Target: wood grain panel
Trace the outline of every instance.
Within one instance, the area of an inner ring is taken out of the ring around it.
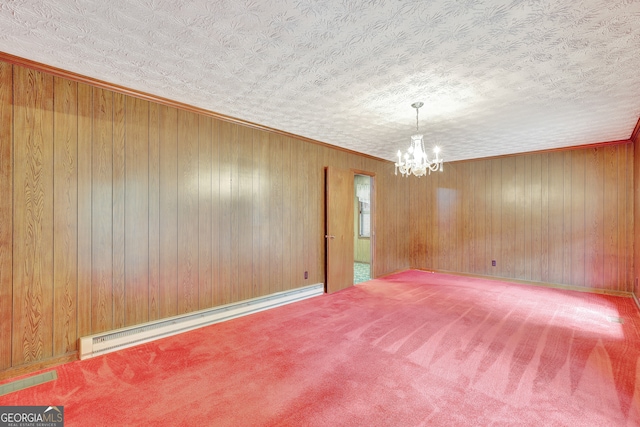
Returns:
[[[549,225],[550,221],[549,214],[549,153],[541,153],[541,197],[540,201],[541,205],[541,228],[540,233],[541,247],[541,251],[538,255],[541,261],[541,281],[546,282],[549,280],[549,259],[550,255],[549,238]]]
[[[239,176],[239,170],[238,166],[239,158],[239,147],[238,134],[239,130],[236,125],[232,125],[228,134],[230,147],[229,153],[230,175],[230,210],[233,214],[229,218],[228,226],[230,230],[230,262],[229,269],[230,273],[229,288],[230,290],[229,301],[234,302],[240,299],[239,277],[240,259],[240,247],[239,243],[240,227],[239,215],[240,211]]]
[[[490,258],[487,254],[486,247],[486,238],[487,228],[485,227],[486,221],[487,204],[486,195],[486,162],[478,162],[473,164],[474,168],[473,182],[474,204],[474,245],[473,243],[474,253],[472,256],[474,263],[471,271],[476,271],[482,274],[487,274],[487,268],[490,264]]]
[[[113,93],[99,89],[94,89],[93,102],[93,111],[92,194],[92,301],[92,333],[99,333],[113,328]]]
[[[198,255],[199,267],[198,282],[199,280],[199,296],[198,301],[199,309],[211,307],[213,303],[212,290],[212,169],[212,119],[201,115],[200,114],[198,127],[199,135],[199,148],[198,163],[199,185],[198,192],[199,196],[198,209],[199,213],[198,228],[198,245],[199,251]]]
[[[516,239],[516,215],[517,211],[516,204],[516,157],[507,157],[502,159],[500,163],[502,188],[501,191],[501,213],[500,220],[501,224],[500,241],[500,275],[506,277],[513,277],[515,274],[515,259],[517,255],[515,251]]]
[[[212,262],[211,266],[212,272],[211,282],[212,290],[212,306],[220,305],[223,300],[222,291],[222,285],[220,275],[221,266],[220,262],[221,256],[220,236],[221,230],[221,200],[220,196],[221,192],[220,157],[220,121],[212,119],[211,142],[211,173],[212,179],[211,188],[212,192],[211,215],[212,228],[211,233],[211,242]]]
[[[178,310],[179,314],[190,312],[198,309],[198,186],[199,182],[198,173],[198,118],[196,114],[178,110],[178,117]]]
[[[127,108],[125,96],[118,93],[113,93],[113,133],[112,166],[112,256],[113,271],[112,275],[113,303],[113,328],[121,328],[126,325],[125,276],[125,250],[125,237],[127,230],[125,230],[125,204],[129,201],[125,200],[127,191],[126,186],[127,175],[126,162],[132,159],[126,159],[126,152],[130,147],[125,141],[127,113]]]
[[[491,233],[490,248],[491,259],[496,261],[496,266],[491,269],[492,275],[501,276],[502,274],[501,244],[502,238],[502,191],[503,187],[502,182],[502,159],[494,159],[490,161],[491,163],[491,179],[490,183],[491,187],[491,212],[490,216],[491,220]]]
[[[159,216],[160,226],[160,245],[159,249],[160,267],[159,290],[159,309],[161,318],[178,315],[178,200],[178,162],[177,123],[178,117],[176,108],[160,107],[159,116],[160,137],[159,141],[160,147],[160,192],[159,196],[160,200]]]
[[[572,246],[571,255],[572,259],[571,272],[571,280],[570,284],[581,286],[585,286],[586,238],[585,220],[586,218],[586,164],[586,150],[576,150],[571,152],[572,162],[572,186],[571,205],[572,213],[571,217],[572,227]]]
[[[292,268],[291,275],[291,281],[287,284],[288,288],[293,288],[305,285],[304,276],[304,264],[305,256],[303,243],[305,238],[304,221],[304,212],[305,208],[304,201],[304,188],[307,184],[304,179],[304,174],[301,166],[304,161],[302,155],[301,144],[297,141],[290,138],[291,144],[291,174],[290,178],[291,188],[291,215],[289,219],[291,227],[291,264]]]
[[[618,230],[619,226],[618,221],[618,190],[624,191],[624,186],[621,190],[618,181],[618,156],[619,146],[614,146],[604,151],[603,192],[603,240],[603,253],[604,257],[603,274],[603,287],[607,289],[613,289],[618,290],[619,286],[618,267]]]
[[[215,299],[221,304],[229,303],[231,300],[231,239],[232,238],[231,223],[232,209],[231,198],[232,189],[231,184],[231,124],[223,122],[219,122],[219,196],[220,200],[219,205],[219,281],[218,298]]]
[[[13,66],[0,61],[0,192],[3,196],[3,200],[0,204],[0,260],[0,344],[0,371],[12,366],[12,353],[13,285],[12,281],[13,271],[13,104]]]
[[[292,151],[290,138],[282,137],[282,157],[281,155],[282,165],[281,173],[282,177],[282,199],[281,208],[282,215],[280,219],[282,222],[282,278],[277,289],[281,291],[287,289],[292,285],[292,268],[296,264],[292,262],[292,226],[291,222],[292,214],[292,201],[291,203],[292,193],[291,156]]]
[[[77,83],[55,77],[54,82],[54,150],[53,154],[54,194],[54,245],[53,249],[54,269],[54,301],[53,324],[54,329],[53,356],[60,356],[77,349],[77,292],[78,258],[77,254],[78,236],[78,184],[77,180],[78,136],[78,100]]]
[[[523,190],[524,200],[524,250],[523,254],[525,271],[523,277],[526,280],[531,280],[532,276],[532,243],[533,239],[532,226],[532,212],[533,208],[532,201],[532,156],[524,156],[524,186]]]
[[[542,281],[542,259],[541,255],[543,250],[542,243],[542,174],[541,163],[542,161],[541,154],[536,154],[531,156],[531,210],[531,226],[532,230],[531,241],[531,281]]]
[[[586,251],[585,267],[586,271],[585,281],[587,286],[593,288],[602,288],[604,285],[604,226],[603,220],[604,206],[604,183],[603,179],[604,175],[604,154],[602,149],[598,148],[594,148],[587,151],[586,156],[586,187],[589,191],[589,195],[586,199],[585,207]]]
[[[269,209],[270,229],[270,240],[269,263],[270,267],[269,288],[270,293],[282,290],[283,274],[283,247],[284,243],[283,216],[283,150],[282,137],[274,135],[270,135],[269,141],[270,189],[271,196]]]
[[[488,160],[485,164],[485,167],[484,171],[485,175],[484,179],[485,185],[484,189],[485,207],[486,210],[484,227],[485,231],[485,240],[484,242],[485,246],[486,266],[485,268],[486,274],[496,276],[496,267],[492,266],[491,262],[495,257],[492,246],[492,236],[495,231],[492,227],[494,222],[492,214],[493,196],[492,198],[493,179],[492,181],[494,163]]]
[[[254,164],[258,163],[259,167],[258,171],[259,193],[260,197],[257,204],[257,209],[254,209],[254,225],[256,221],[259,226],[259,237],[259,246],[254,246],[254,253],[253,257],[254,261],[258,260],[257,270],[253,274],[258,277],[256,283],[259,295],[265,295],[269,293],[270,285],[270,226],[271,221],[270,212],[270,202],[272,198],[270,183],[271,178],[270,173],[271,169],[269,161],[270,155],[270,149],[269,134],[265,132],[260,132],[254,139],[254,143],[260,146],[254,148]]]
[[[515,244],[513,252],[514,264],[513,277],[525,277],[525,258],[524,254],[526,249],[527,236],[525,223],[526,208],[525,161],[525,156],[517,156],[515,159],[515,168],[514,172],[515,178],[515,185],[514,190],[515,196],[513,209],[515,210]]]
[[[82,84],[78,84],[78,136],[77,147],[78,153],[77,164],[78,244],[78,257],[77,261],[78,267],[77,277],[78,283],[78,298],[76,303],[78,316],[77,323],[77,337],[90,336],[92,329],[92,297],[91,293],[92,289],[92,198],[93,118],[93,89],[89,86]]]
[[[125,186],[126,190],[125,207],[125,251],[126,255],[125,266],[125,325],[129,326],[149,321],[149,142],[149,102],[130,97],[126,98],[126,173]]]
[[[572,234],[573,230],[572,217],[572,156],[570,151],[561,152],[563,159],[563,178],[564,182],[563,189],[563,219],[562,240],[563,260],[562,271],[563,271],[562,280],[558,283],[571,283],[572,259]]]
[[[563,283],[564,246],[563,235],[565,225],[564,222],[564,153],[559,152],[549,154],[548,206],[548,254],[548,276],[547,281],[554,283]]]
[[[468,180],[461,179],[460,184],[461,189],[460,196],[460,219],[461,229],[459,235],[459,240],[461,255],[459,270],[469,271],[471,267],[471,255],[473,251],[473,247],[474,233],[472,217],[473,213],[473,192],[472,187],[473,183]],[[472,168],[473,164],[469,162],[464,162],[459,165],[459,173],[460,177],[467,177],[472,175]]]
[[[53,77],[21,67],[14,67],[14,206],[13,229],[13,279],[19,286],[13,286],[13,313],[12,362],[14,366],[51,357],[53,353],[53,314],[53,160]]]
[[[261,253],[263,253],[261,239],[262,221],[263,219],[264,193],[261,188],[261,181],[260,179],[263,168],[263,164],[261,155],[262,151],[262,143],[261,132],[253,129],[251,138],[252,142],[252,163],[251,167],[252,195],[253,204],[252,209],[251,227],[252,231],[251,254],[252,263],[251,272],[251,280],[252,284],[250,293],[254,296],[258,296],[262,295],[261,289],[263,284],[263,276],[261,273]]]
[[[159,105],[150,102],[149,107],[149,178],[149,192],[148,196],[149,200],[149,219],[148,224],[149,240],[148,244],[149,256],[149,286],[148,317],[150,321],[160,318],[160,230],[160,145],[159,122]]]
[[[253,260],[253,211],[255,202],[253,198],[253,132],[250,128],[238,127],[238,216],[238,235],[237,239],[238,247],[238,300],[247,299],[253,297],[253,276],[252,272]]]
[[[635,282],[636,272],[634,269],[635,262],[634,257],[638,251],[629,248],[640,248],[640,246],[635,245],[634,239],[639,234],[640,228],[635,228],[635,218],[640,216],[640,209],[635,210],[635,193],[637,190],[640,195],[640,184],[635,185],[635,171],[634,162],[636,157],[634,154],[635,145],[639,143],[636,138],[636,142],[632,143],[626,144],[626,172],[624,180],[626,190],[625,193],[625,208],[617,211],[625,217],[621,221],[625,223],[624,234],[625,238],[625,242],[620,249],[619,253],[624,253],[625,263],[626,267],[624,271],[626,288],[625,291],[638,293],[634,286]],[[635,127],[640,130],[640,119]],[[635,214],[630,215],[631,211]]]

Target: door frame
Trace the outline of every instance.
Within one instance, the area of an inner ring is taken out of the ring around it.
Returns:
[[[377,276],[374,275],[375,253],[376,231],[376,190],[376,174],[370,171],[355,169],[351,169],[355,180],[355,175],[362,175],[370,177],[370,195],[371,199],[370,204],[370,271],[370,278],[373,279]]]
[[[362,175],[370,177],[370,194],[371,198],[370,215],[371,224],[370,249],[370,276],[372,280],[376,277],[374,268],[375,262],[376,230],[376,210],[377,206],[376,199],[376,175],[374,172],[351,168],[347,169],[343,169],[333,166],[325,166],[324,171],[325,190],[324,193],[324,231],[323,235],[324,239],[324,250],[325,254],[324,258],[325,284],[325,292],[329,292],[329,246],[330,233],[329,226],[329,204],[328,200],[330,191],[329,187],[328,172],[329,168],[348,172],[350,176],[349,181],[349,185],[353,194],[355,194],[355,175]],[[353,248],[350,252],[350,261],[352,265],[354,261],[354,253]],[[353,215],[350,215],[348,220],[351,222],[355,233],[355,224],[353,224]],[[351,283],[348,287],[353,286],[353,277],[350,278]],[[353,207],[353,197],[350,203]],[[353,242],[354,235],[350,236]]]

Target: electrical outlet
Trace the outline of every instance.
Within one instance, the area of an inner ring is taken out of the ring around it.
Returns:
[[[492,260],[492,266],[495,267],[496,265],[496,260]]]

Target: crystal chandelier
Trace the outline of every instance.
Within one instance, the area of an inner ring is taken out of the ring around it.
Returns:
[[[412,175],[420,177],[438,170],[443,171],[443,159],[439,157],[440,148],[436,146],[433,150],[435,154],[435,158],[430,161],[424,147],[423,135],[419,134],[418,119],[418,114],[419,108],[425,105],[421,102],[416,102],[411,105],[416,111],[416,134],[411,136],[411,143],[407,151],[403,156],[400,150],[397,152],[398,160],[395,164],[395,175],[400,171],[401,175],[406,177]]]

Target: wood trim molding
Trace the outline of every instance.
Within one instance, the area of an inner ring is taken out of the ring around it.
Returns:
[[[388,160],[309,138],[266,126],[229,116],[177,101],[111,83],[27,59],[0,51],[0,60],[9,63],[49,74],[66,79],[119,93],[162,105],[179,109],[210,117],[227,122],[244,126],[292,138],[367,158],[388,163],[394,163]]]

